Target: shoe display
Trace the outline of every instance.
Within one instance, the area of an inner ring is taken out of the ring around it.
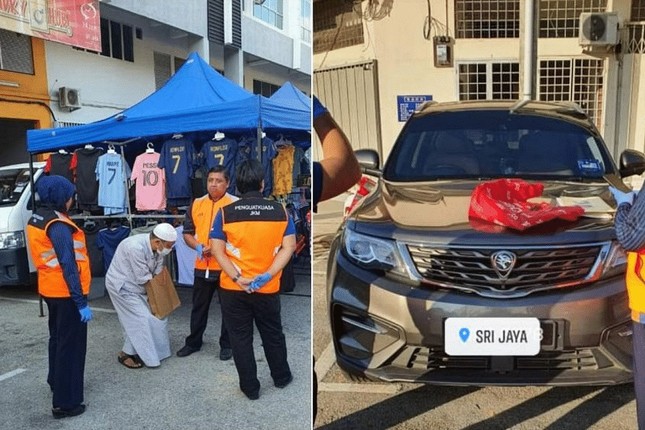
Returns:
[[[279,388],[283,388],[290,384],[293,380],[293,376],[292,375],[288,375],[290,376],[286,379],[282,381],[278,382],[274,382],[275,387]]]
[[[200,350],[200,348],[194,348],[188,345],[186,345],[177,351],[176,355],[179,357],[183,357],[188,356]]]
[[[59,419],[69,417],[77,416],[82,414],[86,411],[86,407],[83,403],[71,409],[52,408],[52,414],[55,419]]]
[[[232,350],[231,348],[222,348],[220,351],[219,357],[221,361],[226,361],[232,358],[233,355]]]

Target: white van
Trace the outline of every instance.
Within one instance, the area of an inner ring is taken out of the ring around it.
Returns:
[[[30,175],[29,164],[24,163],[0,167],[0,286],[11,285],[29,285],[35,280],[35,269],[27,248],[25,229],[32,212]],[[35,173],[34,181],[38,180],[43,171],[45,162],[34,162]]]

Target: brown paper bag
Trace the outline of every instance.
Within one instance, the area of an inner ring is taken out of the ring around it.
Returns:
[[[153,314],[159,319],[163,319],[180,306],[180,301],[170,274],[167,268],[164,266],[161,272],[145,284],[146,291],[150,307]]]

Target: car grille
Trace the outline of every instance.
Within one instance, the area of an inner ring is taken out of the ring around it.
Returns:
[[[588,246],[561,248],[509,248],[508,252],[515,254],[516,260],[510,271],[505,273],[495,269],[493,257],[500,249],[436,248],[408,245],[407,247],[417,271],[425,281],[442,286],[464,289],[486,295],[491,293],[525,295],[534,291],[580,283],[588,281],[595,264],[599,257],[602,245],[597,244]]]
[[[600,368],[593,353],[590,349],[574,349],[562,351],[541,351],[537,356],[523,357],[513,357],[513,370],[553,371],[574,370],[581,371]],[[471,357],[449,356],[440,348],[415,347],[406,367],[411,368],[431,370],[445,369],[482,370],[488,370],[492,367],[491,363],[492,357]]]

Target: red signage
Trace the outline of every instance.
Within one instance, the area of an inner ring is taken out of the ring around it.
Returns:
[[[48,40],[54,41],[95,51],[101,51],[99,0],[0,0],[0,28]]]

